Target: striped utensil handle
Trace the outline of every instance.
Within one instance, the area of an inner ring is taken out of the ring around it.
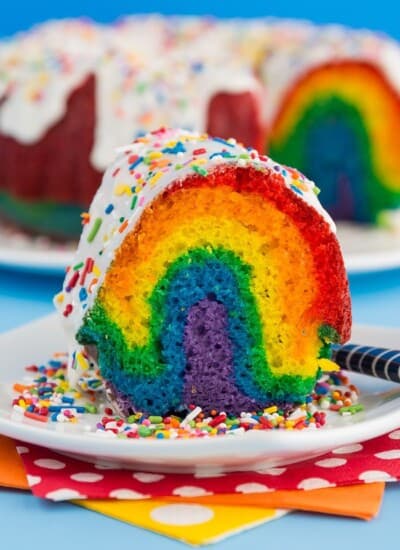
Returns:
[[[341,368],[394,382],[400,383],[400,351],[396,350],[353,344],[347,344],[343,346],[333,346],[332,360],[336,362]]]

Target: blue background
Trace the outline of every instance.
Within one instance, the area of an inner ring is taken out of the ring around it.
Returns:
[[[160,12],[166,14],[209,14],[221,17],[254,17],[266,16],[289,17],[308,19],[320,23],[340,23],[359,28],[363,27],[386,32],[400,40],[400,3],[395,0],[382,0],[378,2],[354,0],[310,0],[262,1],[254,0],[250,3],[244,1],[208,0],[188,2],[168,0],[138,2],[125,0],[108,1],[74,0],[61,0],[57,2],[48,0],[22,0],[18,2],[13,2],[3,1],[0,19],[0,35],[9,35],[17,31],[26,29],[38,22],[51,18],[86,16],[102,22],[111,22],[123,14]]]
[[[268,2],[232,2],[221,0],[194,2],[149,2],[69,0],[56,2],[47,0],[8,2],[1,5],[0,36],[6,36],[50,18],[86,16],[102,22],[111,22],[124,13],[161,12],[167,14],[208,14],[225,17],[273,16],[309,19],[319,23],[340,23],[359,28],[365,27],[386,32],[400,40],[400,7],[396,1],[382,0],[378,3],[370,1],[335,0]],[[98,550],[107,550],[113,547],[173,550],[185,549],[184,545],[78,508],[68,504],[53,504],[16,491],[0,489],[0,514],[1,548],[12,548],[16,545],[31,545],[33,541],[46,545],[54,541],[58,550],[65,550],[94,547]],[[396,484],[387,489],[383,509],[379,517],[369,524],[360,521],[297,513],[235,537],[213,547],[219,550],[240,550],[245,547],[260,549],[272,547],[289,548],[295,545],[298,550],[309,549],[311,545],[322,545],[325,550],[334,550],[342,546],[357,546],[366,550],[398,546],[398,516],[400,486]],[[62,279],[6,270],[0,267],[0,332],[16,326],[52,311],[51,297],[59,288]],[[400,269],[390,272],[350,277],[355,321],[364,323],[400,326]]]

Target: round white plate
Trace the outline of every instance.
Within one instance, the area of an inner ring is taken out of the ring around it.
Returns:
[[[57,243],[43,236],[33,237],[19,232],[6,226],[0,224],[0,265],[6,266],[15,269],[31,272],[36,272],[46,274],[64,274],[66,268],[71,262],[76,243],[72,242],[66,243]]]
[[[65,343],[56,316],[52,315],[0,336],[0,355],[3,359],[0,365],[0,433],[19,440],[43,446],[88,460],[143,470],[167,472],[183,472],[249,470],[282,465],[316,456],[336,447],[369,439],[385,433],[400,426],[400,386],[361,376],[351,376],[362,391],[362,401],[365,406],[365,412],[345,418],[333,413],[325,427],[317,430],[287,431],[283,430],[250,432],[236,436],[222,436],[204,439],[180,440],[120,440],[85,431],[84,425],[94,430],[97,419],[96,415],[85,415],[85,423],[78,424],[40,423],[27,419],[13,411],[10,404],[13,396],[12,383],[24,378],[24,366],[48,359],[54,351],[63,351]],[[400,329],[376,329],[369,327],[360,327],[355,330],[353,338],[357,342],[394,347],[399,341]]]
[[[337,235],[342,247],[345,262],[348,273],[361,273],[386,270],[400,267],[400,234],[389,230],[356,224],[346,223],[337,223]]]
[[[400,267],[400,234],[392,233],[386,230],[368,227],[355,224],[338,223],[338,237],[342,246],[346,267],[350,274],[385,270]],[[16,232],[0,225],[0,265],[31,272],[37,272],[47,274],[64,274],[67,266],[71,264],[76,243],[72,242],[64,244],[55,243],[45,237],[32,237]]]

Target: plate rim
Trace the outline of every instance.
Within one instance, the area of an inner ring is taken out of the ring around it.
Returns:
[[[39,445],[58,451],[73,452],[82,445],[82,438],[85,437],[85,444],[80,455],[93,457],[98,455],[115,460],[128,458],[139,461],[151,453],[165,459],[182,452],[185,461],[198,457],[211,459],[221,451],[225,454],[243,449],[243,443],[252,443],[251,454],[268,451],[268,446],[278,443],[284,451],[293,453],[299,450],[303,453],[315,451],[315,442],[321,455],[333,448],[349,444],[368,440],[400,427],[400,407],[395,410],[390,410],[366,421],[361,420],[347,425],[327,427],[320,430],[289,431],[283,430],[254,432],[250,431],[243,434],[210,438],[174,440],[140,439],[134,441],[102,437],[95,433],[83,432],[76,433],[52,430],[47,430],[27,419],[23,422],[0,416],[0,433],[27,443]],[[55,312],[0,334],[0,346],[9,339],[14,339],[27,330],[40,330],[42,326],[53,322],[58,317]],[[389,330],[394,331],[400,335],[400,328],[374,327],[370,325],[355,325],[356,331],[366,330],[371,332],[375,330],[382,335]],[[331,443],[337,434],[341,435],[338,442]],[[306,455],[298,460],[307,459]],[[244,452],[244,460],[248,453]],[[385,430],[381,428],[385,423]],[[367,424],[368,430],[364,429]]]

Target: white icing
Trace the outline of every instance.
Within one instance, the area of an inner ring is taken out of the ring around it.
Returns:
[[[284,22],[277,25],[275,30],[276,36],[271,42],[272,46],[268,51],[261,68],[261,77],[268,94],[268,100],[265,104],[264,115],[268,125],[273,121],[283,102],[286,94],[292,87],[296,81],[309,71],[327,62],[353,60],[369,62],[381,69],[395,89],[400,91],[400,78],[398,69],[400,62],[400,48],[396,42],[388,38],[366,30],[359,30],[349,29],[337,25],[317,26],[307,23]]]
[[[294,193],[292,186],[296,186],[296,180],[291,171],[279,165],[267,157],[261,157],[254,151],[250,152],[235,141],[223,142],[201,135],[181,130],[168,130],[145,136],[143,140],[121,148],[114,163],[106,170],[102,183],[95,196],[89,211],[91,221],[84,227],[72,266],[78,266],[86,262],[88,258],[93,258],[95,265],[94,272],[88,274],[84,285],[78,284],[71,290],[67,290],[74,271],[67,273],[62,293],[56,297],[55,304],[63,318],[70,344],[69,349],[71,358],[74,352],[82,351],[74,338],[81,325],[86,312],[91,308],[117,250],[129,232],[133,230],[146,207],[161,193],[174,182],[185,179],[189,175],[194,174],[193,163],[210,172],[221,165],[238,164],[242,166],[252,166],[265,171],[279,171],[283,177],[283,183]],[[298,195],[308,204],[318,211],[334,232],[335,225],[316,197],[314,184],[296,172],[302,183],[302,194]],[[161,158],[170,162],[170,167],[153,168],[147,163],[141,162],[131,171],[129,167],[136,157],[147,158],[149,154],[159,152],[168,147],[174,147],[177,142],[181,142],[185,148],[184,152],[175,153],[163,152]],[[83,372],[72,359],[69,368],[70,380],[75,384]],[[98,217],[103,221],[94,239],[88,243],[88,238]],[[136,186],[139,180],[146,182],[143,188],[132,195],[129,190]],[[212,156],[223,151],[229,151],[235,158],[225,158],[221,155]],[[120,232],[122,218],[128,222],[126,228]],[[63,315],[67,306],[72,306],[72,311],[68,316]],[[106,214],[105,210],[110,203],[114,207],[111,213]],[[136,194],[137,200],[135,208],[131,210],[132,200]],[[88,297],[82,300],[80,296],[83,288]],[[151,179],[156,174],[160,178],[153,184]],[[205,149],[202,153],[194,155],[195,149]],[[122,186],[126,186],[127,193],[120,193]],[[248,157],[238,159],[240,155]]]
[[[137,69],[133,78],[126,78],[127,71],[121,71],[121,64],[126,63],[126,59],[120,58],[120,63],[116,65],[115,60],[104,62],[98,69],[96,73],[97,88],[96,93],[96,102],[98,115],[95,136],[95,143],[91,158],[93,165],[100,169],[113,160],[113,150],[122,143],[130,142],[134,138],[155,128],[180,126],[191,130],[206,131],[207,111],[210,100],[217,92],[237,93],[251,90],[261,103],[261,88],[259,82],[248,70],[242,69],[238,71],[236,65],[226,66],[222,72],[219,65],[205,63],[202,72],[191,71],[190,67],[199,62],[199,58],[183,52],[176,52],[167,59],[163,58],[154,61],[151,69]],[[143,94],[137,91],[138,86],[144,88]]]
[[[96,84],[96,126],[91,160],[94,167],[102,171],[111,162],[113,148],[159,126],[179,126],[200,131],[206,130],[207,108],[212,96],[217,93],[251,91],[261,100],[261,87],[253,72],[253,65],[232,50],[234,42],[245,52],[246,34],[240,31],[237,23],[218,23],[199,18],[167,19],[156,16],[129,18],[115,26],[107,27],[77,20],[49,22],[0,45],[0,62],[6,75],[0,81],[0,132],[25,144],[35,143],[65,115],[68,98],[90,75],[94,75]]]
[[[162,126],[171,127],[181,127],[202,132],[206,130],[208,106],[212,97],[219,92],[239,93],[245,91],[251,91],[261,104],[262,90],[260,83],[253,73],[251,65],[240,57],[232,55],[232,47],[238,27],[229,22],[217,24],[205,19],[189,18],[190,19],[156,20],[157,30],[148,29],[146,36],[142,26],[141,41],[119,50],[121,31],[116,33],[117,41],[116,53],[103,61],[96,70],[96,99],[97,121],[94,148],[90,157],[94,166],[101,170],[112,161],[112,151],[122,143],[130,142],[135,137]],[[153,45],[138,57],[139,46],[149,42],[148,36],[164,36],[164,41],[159,38],[157,49]],[[123,35],[135,35],[137,20],[131,17],[124,25]],[[149,20],[146,24],[154,26],[154,20]]]
[[[96,84],[96,125],[91,161],[94,167],[102,171],[111,162],[113,148],[162,125],[205,131],[208,105],[213,95],[219,92],[237,92],[250,91],[263,107],[262,122],[269,124],[279,108],[284,94],[302,74],[321,63],[338,59],[365,59],[379,66],[396,89],[400,91],[400,49],[396,42],[368,31],[358,31],[332,25],[319,27],[306,22],[265,19],[219,21],[208,18],[186,17],[166,18],[154,16],[128,17],[111,27],[78,20],[52,21],[0,44],[0,132],[26,144],[35,143],[65,115],[68,98],[90,75],[94,75]]]
[[[43,137],[47,130],[62,118],[65,113],[67,101],[70,95],[87,77],[98,61],[101,41],[101,31],[92,25],[77,21],[50,22],[37,28],[33,32],[20,36],[13,42],[0,46],[0,62],[7,75],[7,82],[3,89],[4,96],[0,109],[0,132],[26,144],[35,143]]]
[[[397,43],[391,40],[388,40],[380,43],[381,48],[380,65],[382,69],[386,74],[389,80],[395,88],[399,91],[400,89],[400,74],[399,70],[400,64],[400,49]]]
[[[34,143],[41,139],[48,129],[65,114],[66,106],[66,102],[70,92],[80,84],[86,75],[84,74],[75,74],[63,79],[56,79],[52,78],[50,83],[46,85],[46,93],[42,95],[42,98],[36,102],[25,100],[25,96],[29,93],[34,93],[35,83],[33,78],[28,89],[23,85],[16,84],[12,93],[0,111],[0,130],[2,134],[13,137],[21,143],[28,144]],[[40,81],[42,77],[38,76],[36,80]],[[32,86],[32,92],[28,90]]]

